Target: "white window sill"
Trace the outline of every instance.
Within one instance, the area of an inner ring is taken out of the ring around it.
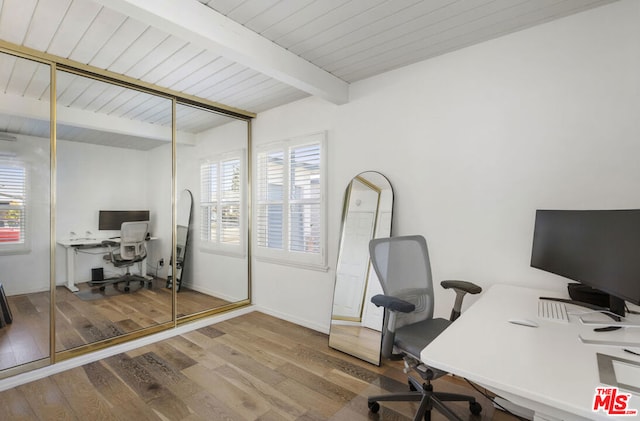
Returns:
[[[246,258],[246,253],[239,251],[225,250],[211,247],[201,246],[197,250],[203,253],[219,255],[228,257],[241,258]]]
[[[262,256],[258,256],[254,255],[255,259],[262,262],[297,268],[316,271],[325,272],[329,271],[329,266],[325,264],[315,264],[309,263],[299,262],[288,260],[281,258],[268,257]]]

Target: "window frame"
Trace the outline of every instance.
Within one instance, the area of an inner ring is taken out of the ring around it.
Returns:
[[[327,271],[327,205],[326,201],[327,193],[327,131],[323,131],[281,140],[265,143],[254,148],[254,156],[252,172],[254,181],[252,213],[254,217],[252,240],[252,254],[259,260],[279,264],[316,270]],[[307,201],[290,198],[290,181],[291,149],[315,144],[319,145],[320,158],[319,179],[319,219],[320,227],[318,231],[319,245],[318,244],[319,253],[313,253],[291,250],[289,245],[291,206]],[[281,201],[265,200],[260,200],[261,184],[263,176],[260,172],[260,155],[266,153],[276,153],[280,151],[284,154],[286,163],[283,175],[282,199],[283,219],[281,236],[282,240],[282,248],[271,248],[260,245],[260,234],[259,207],[271,204],[279,204]]]
[[[18,167],[24,170],[23,190],[24,194],[23,205],[20,207],[23,212],[23,220],[21,224],[23,241],[21,242],[0,242],[0,255],[23,254],[30,252],[31,234],[31,227],[30,190],[30,166],[28,162],[18,159],[6,159],[2,158],[0,161],[0,167]],[[19,209],[16,207],[7,206],[6,210],[15,209]],[[5,209],[1,204],[0,209]]]
[[[241,149],[213,155],[201,160],[198,166],[199,173],[198,177],[200,184],[200,189],[197,208],[198,210],[199,231],[197,235],[197,240],[199,244],[199,250],[205,252],[245,258],[246,254],[247,235],[246,214],[246,189],[245,187],[247,178],[246,153],[246,149]],[[222,225],[222,214],[219,210],[225,205],[234,202],[224,198],[221,194],[221,189],[223,174],[220,170],[223,162],[227,162],[232,160],[238,160],[240,173],[238,198],[237,202],[239,207],[238,225],[239,229],[239,239],[238,243],[229,243],[220,241],[222,233],[221,229]],[[204,201],[202,191],[204,183],[202,176],[202,170],[203,166],[209,164],[216,164],[218,168],[216,176],[216,201]],[[204,208],[214,203],[217,205],[217,218],[218,228],[216,231],[216,239],[204,239],[202,234],[205,227],[203,226]]]

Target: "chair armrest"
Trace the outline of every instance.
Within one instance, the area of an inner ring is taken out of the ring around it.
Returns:
[[[114,247],[119,246],[119,243],[115,242],[116,241],[107,240],[103,240],[101,243],[102,246],[105,247]]]
[[[457,319],[461,314],[462,304],[464,297],[467,293],[472,294],[477,294],[482,292],[482,288],[475,284],[467,281],[455,280],[446,280],[441,282],[441,286],[445,289],[452,289],[456,292],[456,297],[454,305],[450,316],[450,320],[453,321]]]
[[[441,286],[445,289],[457,289],[470,294],[477,294],[482,292],[482,288],[479,286],[471,282],[458,280],[446,280],[441,282]]]
[[[372,297],[370,301],[378,307],[381,306],[391,311],[396,311],[404,313],[409,313],[415,311],[415,305],[406,301],[392,296],[388,296],[379,294]]]

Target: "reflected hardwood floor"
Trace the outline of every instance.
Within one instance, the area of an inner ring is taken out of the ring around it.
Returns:
[[[379,368],[328,347],[326,335],[260,313],[255,312],[76,368],[0,393],[3,420],[219,420],[410,420],[416,408],[415,403],[392,403],[385,405],[377,416],[368,412],[366,400],[367,395],[407,389],[401,362],[385,363]],[[516,419],[493,409],[489,402],[460,381],[450,378],[442,378],[433,383],[437,389],[477,394],[484,408],[482,417],[472,417],[463,403],[455,409],[464,419],[505,421]],[[443,420],[439,414],[434,413],[433,420]]]
[[[381,346],[381,332],[362,326],[357,326],[345,325],[332,322],[329,343],[330,346],[339,350],[351,350],[350,354],[369,362],[378,363],[380,355],[379,351]]]
[[[130,293],[119,292],[108,286],[105,295],[96,299],[84,300],[60,285],[56,290],[56,350],[60,351],[73,348],[93,342],[117,336],[171,320],[171,290],[164,288],[165,280],[156,279],[152,289],[133,286]],[[48,292],[41,292],[7,297],[14,319],[12,324],[0,329],[0,370],[48,357],[49,353],[49,306],[50,296]],[[183,287],[178,296],[178,317],[230,304],[227,301],[200,293]],[[79,283],[80,293],[87,293],[92,289],[85,283]]]

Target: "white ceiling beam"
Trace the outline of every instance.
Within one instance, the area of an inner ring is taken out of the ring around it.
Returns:
[[[348,103],[348,83],[327,72],[236,22],[195,0],[94,0],[104,6],[208,50],[212,51],[234,61],[312,95],[321,97],[336,104]]]
[[[148,138],[171,143],[171,128],[164,127],[154,124],[101,114],[90,111],[64,107],[59,107],[56,111],[58,123],[75,127],[95,130],[117,134]],[[0,114],[10,115],[44,121],[50,121],[50,106],[48,102],[10,94],[0,94]],[[193,145],[196,141],[195,134],[184,132],[178,132],[176,138],[178,143]]]

